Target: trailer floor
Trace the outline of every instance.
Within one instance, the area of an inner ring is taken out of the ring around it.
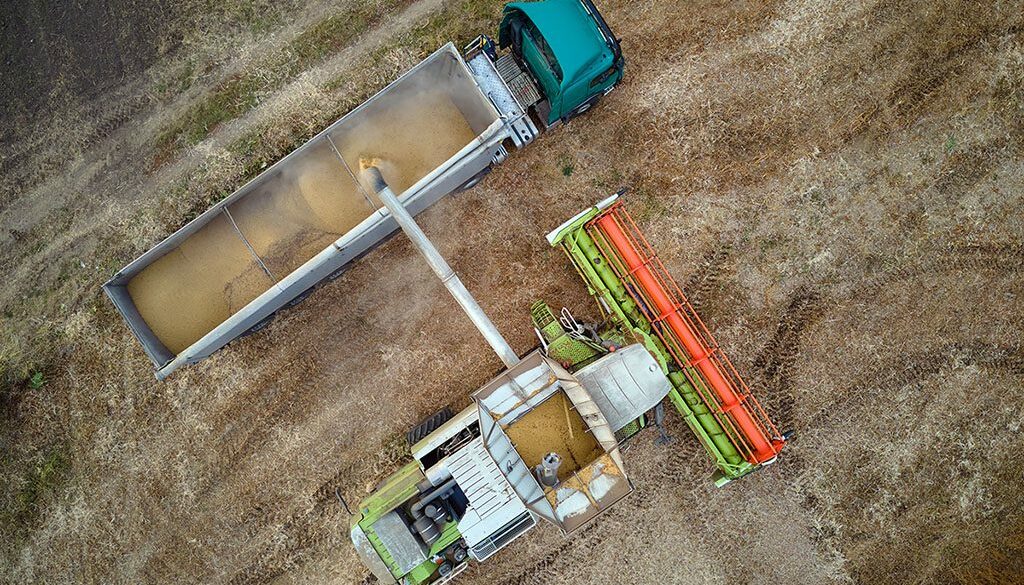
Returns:
[[[546,525],[460,577],[463,583],[631,582],[636,583],[1020,583],[1024,574],[1024,379],[1024,15],[1021,2],[853,0],[845,2],[599,1],[629,60],[626,81],[590,113],[513,156],[476,188],[443,200],[421,216],[421,223],[518,352],[533,348],[529,303],[539,297],[586,318],[597,314],[565,258],[542,239],[547,230],[625,184],[631,212],[765,406],[795,437],[778,463],[724,489],[712,488],[709,460],[675,415],[668,416],[669,446],[644,433],[622,455],[636,492],[568,540]],[[404,431],[443,405],[466,406],[469,392],[498,372],[499,363],[402,236],[394,238],[267,328],[159,384],[152,378],[148,361],[98,287],[117,269],[449,39],[462,43],[497,24],[500,2],[431,0],[194,2],[172,11],[138,10],[128,2],[49,8],[26,2],[5,12],[5,104],[0,165],[0,378],[5,381],[0,429],[0,581],[14,583],[370,583],[347,541],[347,517],[336,496],[355,503],[405,460]],[[197,144],[171,149],[159,136],[215,106],[230,109],[225,119],[199,125]],[[260,84],[254,100],[218,101],[234,78]],[[311,47],[332,47],[321,59],[296,66]]]

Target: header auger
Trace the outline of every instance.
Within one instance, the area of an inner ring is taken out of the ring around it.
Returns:
[[[655,356],[673,385],[668,396],[718,465],[717,486],[749,473],[759,466],[772,463],[785,444],[788,435],[780,433],[715,340],[627,212],[616,194],[567,222],[548,236],[549,243],[563,248],[606,317],[599,339],[637,340]]]

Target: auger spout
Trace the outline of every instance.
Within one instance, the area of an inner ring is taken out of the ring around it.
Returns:
[[[361,173],[363,180],[375,191],[377,196],[433,270],[507,368],[512,368],[521,360],[463,284],[457,275],[397,198],[384,179],[376,166],[361,163],[362,168]]]

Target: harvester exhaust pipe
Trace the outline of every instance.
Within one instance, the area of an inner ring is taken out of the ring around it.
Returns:
[[[459,278],[401,203],[387,184],[377,167],[361,161],[361,178],[371,187],[402,229],[426,260],[428,264],[462,308],[507,368],[512,368],[520,362],[517,355],[463,284]]]

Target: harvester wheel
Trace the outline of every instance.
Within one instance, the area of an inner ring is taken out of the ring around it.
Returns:
[[[407,441],[410,447],[434,431],[453,417],[453,413],[450,407],[444,407],[436,413],[426,418],[410,430],[407,434]]]

